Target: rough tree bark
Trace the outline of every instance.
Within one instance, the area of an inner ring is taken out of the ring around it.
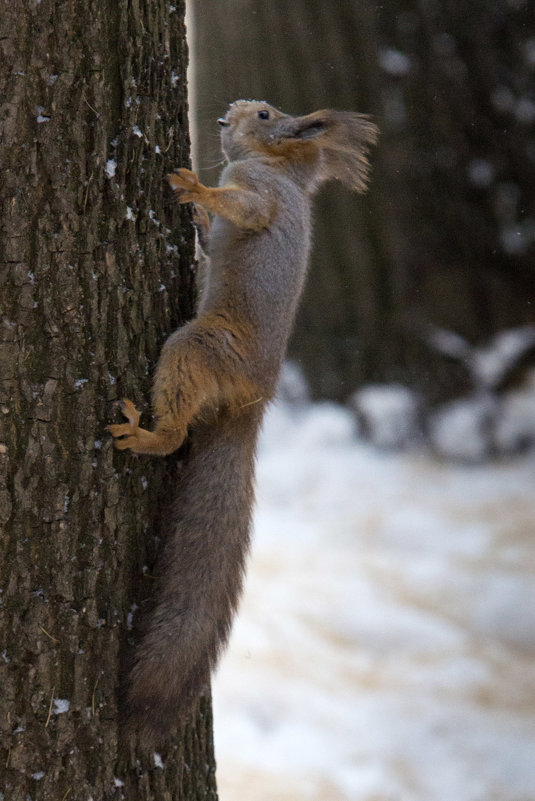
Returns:
[[[212,122],[228,102],[240,97],[265,99],[290,112],[303,113],[325,105],[366,111],[374,114],[382,131],[368,196],[360,198],[327,189],[316,205],[316,238],[310,277],[292,343],[292,354],[302,360],[317,393],[343,398],[363,380],[413,380],[429,397],[459,392],[467,374],[462,368],[446,362],[422,341],[421,331],[429,322],[455,331],[474,343],[486,340],[495,330],[535,321],[535,153],[533,144],[535,48],[534,44],[535,4],[526,0],[475,0],[469,4],[454,0],[389,0],[382,2],[343,0],[330,4],[317,0],[271,0],[229,0],[224,3],[194,0],[199,153],[203,169],[218,161],[218,148]]]
[[[9,801],[216,799],[209,698],[205,700],[196,723],[155,755],[122,738],[118,717],[121,663],[127,658],[134,606],[149,594],[151,554],[157,544],[155,523],[164,499],[170,494],[177,460],[146,460],[115,453],[104,427],[114,419],[113,401],[126,394],[147,408],[152,369],[165,336],[191,314],[193,305],[192,232],[188,214],[174,204],[163,175],[172,168],[188,163],[184,2],[109,0],[100,3],[77,0],[12,0],[0,13],[1,272],[0,387],[0,800]]]

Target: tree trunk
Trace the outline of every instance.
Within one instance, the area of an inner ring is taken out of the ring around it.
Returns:
[[[128,661],[133,612],[150,593],[150,567],[160,534],[156,522],[172,488],[177,459],[143,459],[115,452],[104,427],[117,417],[112,401],[129,395],[147,414],[152,370],[165,337],[193,312],[192,230],[188,215],[175,204],[163,176],[174,167],[188,164],[184,3],[62,0],[13,1],[4,4],[0,17],[1,240],[0,417],[0,698],[0,800],[9,801],[216,799],[210,703],[207,697],[194,724],[154,755],[120,735],[121,666]]]
[[[326,3],[321,0],[271,0],[230,0],[224,3],[194,0],[197,127],[200,166],[210,168],[219,158],[214,122],[228,102],[240,97],[264,99],[289,112],[303,113],[326,106],[373,113],[382,131],[368,195],[359,199],[338,186],[328,187],[317,202],[315,243],[310,276],[290,351],[302,361],[317,393],[342,398],[364,380],[399,380],[415,382],[430,396],[459,392],[466,376],[462,368],[447,363],[421,339],[428,323],[448,328],[476,343],[500,329],[535,321],[535,192],[535,153],[532,136],[535,108],[533,93],[535,4],[521,0],[477,0],[473,2],[400,0]]]

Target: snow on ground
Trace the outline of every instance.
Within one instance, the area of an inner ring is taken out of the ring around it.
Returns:
[[[231,642],[213,686],[220,801],[535,801],[535,457],[471,467],[439,463],[422,453],[383,453],[356,439],[350,412],[330,404],[274,407],[269,414],[259,455],[255,534],[244,599]]]

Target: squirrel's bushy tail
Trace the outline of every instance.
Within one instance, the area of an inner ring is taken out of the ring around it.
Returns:
[[[190,712],[228,638],[234,612],[240,597],[245,558],[248,552],[253,490],[255,444],[262,410],[255,408],[235,419],[228,418],[205,430],[201,427],[194,432],[190,454],[180,476],[173,518],[174,529],[163,549],[157,572],[160,577],[153,611],[147,622],[147,629],[137,649],[127,691],[128,725],[147,740],[160,739]]]

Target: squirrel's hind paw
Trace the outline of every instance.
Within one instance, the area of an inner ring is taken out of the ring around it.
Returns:
[[[160,431],[151,432],[139,427],[140,414],[130,400],[124,399],[117,404],[128,423],[114,424],[107,426],[107,430],[113,435],[115,447],[120,450],[130,449],[133,453],[152,455],[166,455],[178,449],[185,438],[179,434],[178,430]]]
[[[140,414],[131,401],[127,399],[123,399],[115,404],[120,410],[123,416],[127,418],[128,422],[119,424],[113,424],[106,427],[106,429],[115,439],[114,446],[121,450],[132,447],[136,444],[136,440],[139,430],[139,426]]]
[[[117,405],[124,417],[128,419],[130,425],[136,428],[139,424],[141,414],[130,400],[125,398],[119,401],[117,401]]]

